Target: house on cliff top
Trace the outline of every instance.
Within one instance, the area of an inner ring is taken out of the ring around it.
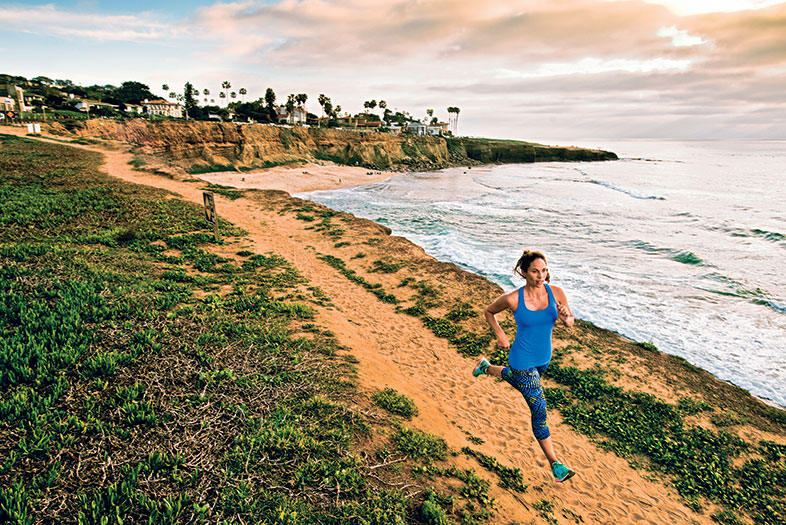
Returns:
[[[162,100],[154,100],[150,101],[146,99],[142,105],[145,109],[145,111],[148,115],[165,116],[176,118],[183,118],[183,107],[178,103],[173,103]]]
[[[306,124],[307,118],[307,112],[302,107],[294,107],[291,116],[285,106],[278,106],[276,109],[276,117],[279,124]]]
[[[33,109],[25,104],[25,100],[24,91],[20,87],[13,84],[0,84],[0,110],[7,112],[12,111],[19,113],[26,111]]]

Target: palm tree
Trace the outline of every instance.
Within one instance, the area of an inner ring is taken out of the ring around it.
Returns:
[[[233,91],[233,92],[230,93],[230,97],[233,99],[235,99],[237,97],[237,93]]]
[[[231,85],[229,81],[225,81],[223,82],[222,83],[222,89],[224,89],[224,93],[225,93],[223,98],[227,98],[228,92],[228,91],[231,87]]]
[[[457,107],[448,107],[447,110],[449,114],[449,119],[453,134],[455,135],[457,131],[457,127],[458,115],[461,109]]]
[[[289,123],[292,124],[293,122],[293,113],[296,103],[296,96],[293,94],[289,94],[285,105],[286,111],[287,109]]]
[[[247,93],[247,92],[246,88],[240,88],[239,91],[240,96],[241,94],[242,100],[244,103],[244,98]]]
[[[325,111],[325,104],[331,100],[323,94],[318,95],[318,102],[320,105],[322,109],[322,116],[324,119]],[[320,121],[320,127],[321,125],[321,119]]]
[[[434,111],[433,109],[427,109],[426,112],[428,116],[425,120],[427,125],[429,121],[429,117],[433,117]]]
[[[295,99],[297,103],[299,108],[303,109],[304,114],[308,115],[305,109],[305,104],[308,98],[308,94],[302,93],[297,95],[296,95]]]
[[[169,93],[169,98],[175,99],[177,97],[177,93],[173,91]]]
[[[210,90],[206,88],[206,89],[203,90],[203,93],[206,97],[210,95]]]
[[[219,92],[219,97],[220,99],[224,99],[226,98],[226,94],[223,92]]]

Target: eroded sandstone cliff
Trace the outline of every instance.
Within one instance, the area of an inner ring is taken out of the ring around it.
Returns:
[[[327,160],[342,164],[363,166],[376,169],[408,168],[422,170],[477,163],[504,163],[560,160],[573,161],[617,159],[616,155],[606,151],[546,146],[523,142],[462,138],[446,139],[441,137],[402,135],[366,131],[278,126],[274,125],[167,121],[155,122],[139,119],[124,122],[94,119],[66,128],[59,124],[52,124],[52,130],[81,136],[118,140],[135,144],[139,154],[154,154],[191,172],[234,169],[243,170],[291,163]]]

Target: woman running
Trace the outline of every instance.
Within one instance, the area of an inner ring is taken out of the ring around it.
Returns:
[[[485,309],[485,317],[497,337],[497,343],[500,348],[509,349],[508,367],[492,366],[484,356],[480,358],[473,372],[475,377],[484,374],[502,378],[523,394],[531,412],[532,430],[551,467],[556,482],[563,482],[575,475],[574,471],[559,462],[555,454],[546,420],[546,403],[540,378],[547,368],[552,356],[552,331],[557,318],[570,328],[575,322],[562,288],[548,285],[550,278],[545,257],[541,252],[525,250],[513,271],[525,278],[526,284],[517,290],[500,296]],[[517,326],[517,333],[512,348],[507,337],[496,319],[496,314],[508,309],[512,310]]]

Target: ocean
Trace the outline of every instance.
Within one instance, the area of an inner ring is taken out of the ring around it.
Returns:
[[[572,144],[615,151],[621,159],[613,162],[512,164],[448,169],[435,172],[399,174],[381,182],[337,190],[303,193],[298,196],[387,225],[395,234],[408,238],[436,258],[485,276],[508,291],[524,284],[511,271],[523,248],[539,249],[547,255],[552,282],[564,288],[575,316],[634,340],[653,343],[660,351],[678,356],[779,406],[786,405],[786,141],[698,141],[592,140]]]

